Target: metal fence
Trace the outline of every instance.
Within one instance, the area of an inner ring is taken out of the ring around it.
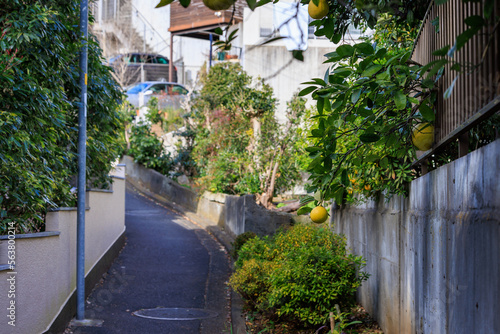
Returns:
[[[462,49],[455,53],[452,59],[464,65],[469,69],[467,73],[463,73],[456,79],[454,89],[448,99],[443,98],[443,93],[454,81],[458,72],[451,70],[451,64],[447,64],[443,75],[438,82],[439,91],[435,127],[435,144],[433,150],[445,145],[458,138],[464,142],[463,136],[470,128],[499,110],[500,104],[500,35],[497,23],[490,19],[490,23],[471,39]],[[424,65],[439,58],[432,55],[433,51],[443,48],[448,44],[451,48],[455,44],[456,38],[469,27],[464,23],[465,18],[475,15],[482,15],[483,9],[483,3],[464,2],[463,0],[450,0],[442,5],[437,5],[432,1],[423,23],[413,51],[412,60]],[[492,17],[497,17],[500,13],[500,1],[494,1]],[[463,147],[461,157],[467,149]]]

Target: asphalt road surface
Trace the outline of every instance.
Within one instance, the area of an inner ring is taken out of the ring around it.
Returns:
[[[200,226],[133,190],[127,188],[126,199],[126,245],[111,267],[99,286],[95,288],[87,300],[86,311],[86,318],[104,320],[102,327],[71,327],[65,332],[74,334],[127,333],[154,334],[158,333],[179,334],[207,334],[230,333],[230,294],[226,283],[230,274],[228,254],[221,244]],[[138,316],[137,311],[149,318]]]

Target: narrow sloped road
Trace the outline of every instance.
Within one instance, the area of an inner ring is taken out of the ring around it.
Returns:
[[[100,286],[96,287],[87,300],[86,311],[86,318],[100,319],[104,321],[102,327],[71,327],[67,332],[76,334],[123,333],[211,334],[230,333],[229,292],[226,285],[230,272],[228,255],[223,246],[219,243],[200,226],[190,221],[128,187],[126,195],[126,245],[103,279]],[[159,320],[137,316],[137,311],[149,317],[167,318],[172,320]],[[144,311],[142,310],[166,308],[162,310]]]

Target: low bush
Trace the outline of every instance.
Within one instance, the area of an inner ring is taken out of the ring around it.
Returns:
[[[368,279],[368,274],[360,270],[366,265],[362,257],[347,253],[345,237],[331,233],[328,229],[307,225],[298,225],[271,238],[257,238],[249,239],[240,250],[235,272],[230,279],[230,284],[244,299],[247,308],[277,322],[288,323],[294,326],[310,327],[326,323],[330,312],[334,310],[337,303],[342,309],[350,309],[355,303],[354,293],[364,280]]]
[[[234,259],[238,259],[238,254],[240,250],[247,241],[251,239],[256,237],[256,233],[249,231],[247,231],[237,236],[233,244],[232,245],[233,247],[231,251],[231,254]]]

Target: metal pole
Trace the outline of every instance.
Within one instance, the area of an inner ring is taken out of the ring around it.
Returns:
[[[87,42],[88,32],[88,0],[81,0],[80,13],[80,29],[82,44],[80,52],[79,73],[79,82],[81,89],[78,122],[78,161],[77,224],[77,270],[76,274],[77,304],[77,313],[76,320],[83,320],[85,317],[85,219],[86,197],[86,129],[87,107],[87,78],[88,56]]]
[[[211,34],[209,34],[210,45],[209,58],[209,70],[212,66],[212,49],[213,39],[213,35]]]
[[[170,35],[170,51],[169,68],[169,82],[173,82],[173,38],[174,36],[172,32]]]

